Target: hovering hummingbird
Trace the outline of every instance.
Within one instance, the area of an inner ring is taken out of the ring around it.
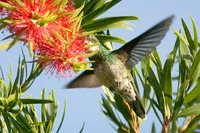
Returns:
[[[103,85],[107,87],[112,91],[118,94],[126,100],[132,108],[137,115],[142,119],[146,117],[146,114],[139,95],[134,85],[133,78],[130,73],[130,69],[134,67],[137,63],[152,52],[158,46],[168,30],[173,20],[174,16],[171,16],[151,28],[139,36],[129,42],[118,49],[111,52],[106,48],[102,45],[99,46],[99,52],[91,58],[95,61],[92,65],[93,70],[86,70],[79,76],[75,79],[70,82],[67,86],[67,88],[91,88],[98,87]]]

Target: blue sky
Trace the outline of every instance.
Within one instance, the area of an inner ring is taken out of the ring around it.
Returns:
[[[71,80],[70,78],[64,79],[58,79],[54,76],[48,75],[50,74],[43,73],[35,82],[31,88],[26,92],[33,97],[40,97],[41,92],[42,88],[46,88],[46,92],[50,92],[53,88],[59,103],[59,107],[57,120],[59,124],[61,117],[65,98],[67,102],[67,109],[66,116],[65,120],[61,129],[61,133],[75,133],[79,132],[84,122],[85,124],[84,133],[101,133],[103,132],[108,133],[113,133],[115,132],[111,125],[110,121],[105,117],[101,111],[101,106],[100,104],[101,96],[103,93],[101,88],[95,89],[91,89],[69,90],[63,89],[66,83],[67,83]],[[200,31],[200,14],[199,16],[200,8],[199,10],[200,1],[198,0],[189,1],[185,0],[168,0],[164,1],[158,0],[123,0],[116,6],[107,12],[104,16],[108,16],[131,15],[137,16],[141,19],[137,21],[133,21],[134,26],[133,27],[134,31],[129,31],[124,29],[112,30],[111,34],[124,38],[128,41],[137,36],[149,28],[163,19],[173,14],[176,16],[173,24],[170,30],[166,36],[163,40],[160,46],[157,48],[163,60],[164,60],[173,47],[175,41],[175,37],[173,33],[173,28],[179,29],[181,27],[181,23],[180,19],[184,18],[189,25],[190,23],[190,14],[194,19],[196,23],[198,31]],[[12,62],[13,66],[16,66],[21,45],[19,45],[14,47],[14,48],[7,52],[0,52],[0,64],[4,70],[5,74],[9,71],[8,67],[10,62]],[[147,120],[143,124],[141,128],[141,132],[150,132],[151,122],[155,120],[155,114],[150,113]],[[160,126],[156,120],[156,125],[160,130]],[[117,45],[118,48],[121,45]],[[141,90],[144,89],[140,87]],[[15,67],[12,68],[15,70]]]

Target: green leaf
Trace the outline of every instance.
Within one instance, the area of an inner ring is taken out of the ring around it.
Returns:
[[[133,20],[138,20],[138,17],[134,16],[117,16],[113,17],[102,18],[95,20],[91,21],[84,25],[83,26],[84,30],[86,28],[87,30],[86,26],[87,27],[91,28],[97,24],[97,25],[101,26],[106,25],[110,25],[110,24],[124,21]]]
[[[1,76],[0,80],[4,80],[5,78],[2,67],[0,65],[0,72]]]
[[[95,10],[92,12],[90,12],[86,13],[83,19],[82,24],[84,25],[88,23],[86,22],[89,22],[102,14],[108,10],[115,5],[121,1],[122,0],[114,0],[110,1],[106,3],[103,4],[105,5],[103,5],[99,8]]]
[[[112,104],[114,103],[114,99],[110,91],[107,87],[103,86],[102,87],[102,88],[104,92],[109,103]]]
[[[153,122],[151,130],[151,133],[156,133],[156,130],[155,123]]]
[[[73,5],[77,8],[76,9],[83,5],[86,1],[80,0],[74,0],[72,1],[76,4]]]
[[[7,115],[9,119],[9,121],[12,121],[13,126],[20,132],[24,132],[29,133],[29,129],[23,128],[23,126],[16,120],[15,119],[13,116],[8,113],[7,114]]]
[[[23,54],[24,59],[22,60],[21,67],[20,79],[19,83],[20,81],[20,85],[21,85],[25,77],[26,79],[25,75],[26,76],[25,74],[27,74],[26,68],[27,66],[26,65],[26,61],[24,56]]]
[[[200,113],[200,103],[199,103],[197,104],[196,104],[192,106],[186,108],[182,110],[183,111],[176,116],[180,117],[184,117],[194,115],[199,115]]]
[[[59,129],[60,130],[62,125],[64,121],[66,110],[66,101],[65,99],[64,106],[61,122],[60,120],[60,123],[58,128],[56,132],[57,133],[59,133]],[[83,124],[82,131],[84,127],[84,126]]]
[[[46,109],[46,105],[45,104],[41,104],[41,117],[42,121],[43,121],[47,120],[45,119]],[[43,89],[42,92],[41,96],[42,94],[42,100],[46,99],[45,98],[45,89]]]
[[[35,131],[36,132],[34,128],[29,124],[31,124],[28,120],[27,122],[27,118],[26,120],[25,118],[20,112],[16,117],[17,121],[19,122],[22,127],[28,130],[28,132],[34,132]]]
[[[178,133],[178,124],[176,119],[172,121],[172,125],[171,132],[174,133]]]
[[[159,108],[155,100],[154,99],[150,99],[150,100],[152,104],[152,108],[157,118],[160,123],[161,125],[162,123],[162,121],[155,107],[157,107],[159,110]]]
[[[14,91],[12,92],[14,96],[14,98],[11,96],[9,96],[8,99],[7,97],[9,104],[8,104],[10,108],[11,110],[17,103],[20,104],[22,103],[19,102],[19,98],[20,92],[19,91],[21,90],[17,89],[13,89],[15,88],[11,89]],[[21,105],[21,107],[22,107],[22,106]]]
[[[185,97],[186,89],[189,83],[189,81],[187,80],[185,80],[184,83],[182,83],[180,88],[177,93],[177,95],[174,106],[173,110],[174,108],[172,116],[172,121],[175,117],[176,119],[176,117],[179,112],[181,108]]]
[[[200,68],[199,70],[200,66],[200,50],[199,50],[195,57],[191,67],[188,75],[190,76],[188,77],[190,80],[190,85],[191,87],[193,83],[197,81],[197,80],[200,76]]]
[[[32,63],[32,66],[31,71],[29,75],[21,86],[21,92],[24,92],[29,89],[29,88],[32,84],[34,82],[35,78],[41,74],[43,69],[42,68],[39,64]]]
[[[92,21],[91,20],[88,24],[87,22],[87,25],[82,25],[82,27],[84,30],[85,31],[93,31],[95,32],[102,31],[112,28],[125,26],[123,25],[127,24],[123,21],[132,20],[137,20],[138,18],[134,16],[120,16],[122,17],[118,16],[120,17],[113,17],[103,18]]]
[[[175,31],[175,33],[179,39],[180,43],[180,47],[179,45],[180,49],[180,53],[182,57],[183,57],[187,67],[188,69],[190,65],[190,61],[191,59],[190,54],[188,46],[188,42],[186,38],[181,34],[179,32]]]
[[[198,48],[198,34],[196,26],[193,18],[191,16],[191,18],[193,29],[194,34],[193,32],[194,35],[194,49],[197,50]]]
[[[160,108],[158,108],[162,113],[163,115],[165,111],[164,110],[165,105],[164,100],[164,94],[158,81],[152,69],[152,68],[149,67],[148,69],[149,75],[148,80],[150,84],[154,90],[154,91],[156,95],[157,100],[159,105],[157,106]]]
[[[10,122],[8,118],[8,116],[6,112],[2,112],[3,118],[4,116],[5,123],[9,133],[11,133],[11,128],[12,130]]]
[[[99,0],[91,0],[85,5],[83,10],[84,14],[88,14],[88,13],[93,11],[91,10],[96,10],[92,7],[96,7],[94,6],[96,5],[98,1],[101,1]]]
[[[137,75],[139,77],[140,81],[142,84],[144,90],[143,93],[143,95],[142,102],[145,108],[148,104],[147,105],[151,91],[151,86],[149,84],[147,79],[148,75],[148,70],[147,72],[149,65],[149,58],[145,58],[144,60],[143,58],[141,65],[142,73],[144,78],[142,78],[141,74],[140,74],[138,69],[135,67],[134,66],[133,70]],[[136,84],[136,81],[135,82]]]
[[[115,102],[117,106],[117,108],[119,111],[127,121],[131,120],[132,116],[130,112],[130,110],[127,106],[127,105],[122,97],[117,94],[114,95]]]
[[[7,88],[8,89],[7,94],[6,98],[7,96],[8,98],[11,94],[13,87],[13,83],[12,74],[13,76],[12,71],[12,67],[10,63],[10,71],[8,75],[9,80],[9,84]]]
[[[177,49],[177,45],[175,44],[173,51],[169,54],[167,59],[165,63],[163,68],[163,72],[161,78],[163,82],[162,81],[161,85],[164,91],[165,97],[165,99],[169,108],[170,112],[172,109],[172,102],[173,104],[172,93],[173,90],[172,85],[172,72],[173,68],[176,55]]]
[[[84,7],[84,5],[83,5],[77,9],[73,12],[73,14],[72,18],[75,18],[79,16],[77,15],[80,15]],[[81,16],[81,20],[82,18],[84,16]]]
[[[184,30],[185,34],[186,34],[187,40],[189,44],[189,46],[188,44],[191,54],[193,54],[194,48],[195,50],[193,43],[194,45],[193,40],[191,36],[190,32],[184,20],[182,19],[181,19]]]
[[[150,56],[151,59],[155,65],[157,70],[157,72],[160,72],[162,69],[162,63],[158,53],[156,49],[154,52],[153,50],[153,52]],[[158,73],[158,74],[160,80],[161,73]]]
[[[2,39],[2,41],[6,40],[10,38],[12,38],[16,35],[14,34],[12,34]]]
[[[107,1],[108,0],[98,0],[96,4],[90,9],[90,12],[92,12],[102,7]]]
[[[21,71],[21,61],[20,56],[18,62],[18,67],[16,77],[14,82],[13,87],[11,94],[16,93],[14,92],[18,91],[18,87],[19,79]]]
[[[200,94],[200,80],[196,85],[191,91],[189,94],[187,94],[184,100],[184,104],[186,104],[192,101],[197,98]]]
[[[120,126],[121,124],[119,120],[117,118],[112,108],[111,107],[110,103],[107,101],[105,97],[102,97],[102,106],[103,106],[105,110],[103,110],[103,113],[109,118],[117,125]]]
[[[78,132],[81,133],[82,133],[84,129],[85,125],[85,123],[84,123],[80,131]]]
[[[53,103],[53,101],[52,100],[40,99],[33,99],[29,98],[23,99],[20,98],[20,101],[24,104],[40,104]]]
[[[112,36],[108,35],[96,35],[97,39],[101,42],[103,43],[110,42],[115,42],[123,44],[127,43],[125,42],[128,42],[123,39],[119,37]]]
[[[185,62],[183,58],[179,56],[178,58],[179,68],[178,83],[178,87],[180,87],[180,85],[184,82],[185,82],[186,79],[187,81],[186,77],[188,73],[188,69]]]
[[[20,39],[25,31],[26,30],[24,30],[20,32],[9,45],[7,49],[7,51],[15,45]]]

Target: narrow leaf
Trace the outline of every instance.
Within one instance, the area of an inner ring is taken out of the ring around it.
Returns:
[[[175,104],[173,109],[175,110],[173,110],[172,119],[176,118],[176,117],[179,112],[181,108],[185,97],[186,89],[189,83],[188,79],[187,81],[186,79],[185,82],[181,84],[181,86],[179,90],[178,89],[177,97],[175,101]]]
[[[194,49],[197,50],[198,48],[198,34],[196,26],[193,18],[191,17],[193,29],[194,33],[193,32],[194,36]]]
[[[181,19],[184,30],[185,34],[186,34],[187,40],[189,44],[190,52],[193,53],[194,47],[194,45],[192,44],[194,44],[189,30],[184,20],[182,19]]]
[[[127,43],[125,42],[128,42],[123,39],[118,37],[107,35],[96,35],[96,36],[99,41],[103,43],[110,42],[115,42],[123,44]]]
[[[151,130],[151,133],[156,133],[156,130],[155,123],[153,122]]]
[[[199,50],[195,57],[189,72],[189,77],[188,77],[190,80],[190,87],[194,82],[198,81],[197,80],[200,76],[200,68],[199,70],[200,66],[200,50]]]
[[[105,97],[102,97],[102,106],[103,106],[105,110],[103,110],[103,113],[117,125],[120,126],[121,124],[119,120],[118,121],[117,117],[114,112],[113,109],[112,109],[110,104]]]
[[[200,80],[196,85],[191,91],[189,94],[187,94],[184,100],[184,104],[186,104],[192,101],[197,98],[200,94]]]
[[[179,45],[180,49],[180,53],[182,57],[183,57],[186,64],[189,69],[190,63],[190,59],[191,59],[189,50],[188,45],[187,39],[181,34],[180,33],[176,31],[175,33],[178,37],[180,41],[180,47]]]
[[[102,14],[115,5],[121,1],[122,0],[113,0],[111,1],[110,1],[104,4],[103,6],[96,10],[92,12],[89,12],[86,14],[85,15],[82,22],[84,22],[82,24],[84,25],[88,23],[89,22]]]
[[[11,133],[11,128],[12,130],[11,125],[11,124],[8,118],[8,116],[6,112],[4,112],[6,113],[2,112],[3,118],[4,116],[5,123],[9,133]]]
[[[165,108],[164,99],[164,95],[160,85],[152,69],[151,70],[150,66],[148,70],[149,74],[148,80],[150,84],[154,90],[154,91],[156,95],[157,100],[159,105],[159,108],[158,108],[164,115],[164,106]]]
[[[169,54],[167,59],[164,65],[163,70],[162,77],[160,77],[164,80],[163,81],[161,85],[164,91],[165,97],[165,99],[168,105],[170,112],[172,109],[172,101],[173,103],[172,94],[173,89],[172,86],[172,71],[174,64],[176,56],[177,49],[177,45],[176,44],[178,43],[176,43],[172,52]]]
[[[95,5],[99,0],[91,0],[85,5],[83,10],[84,14],[89,14],[87,13],[92,12],[92,10]]]
[[[118,26],[119,28],[121,24],[126,24],[123,21],[132,20],[137,20],[138,18],[134,16],[120,16],[122,17],[118,16],[120,17],[113,17],[103,18],[96,20],[92,21],[86,25],[82,25],[84,26],[82,28],[86,31],[94,31],[92,30],[98,31],[102,31],[108,29],[112,27],[116,27]],[[120,24],[119,22],[123,22],[123,23]]]
[[[34,128],[32,128],[31,124],[28,120],[27,122],[27,118],[26,120],[25,118],[20,112],[16,117],[17,121],[19,122],[21,126],[24,126],[22,127],[26,129],[30,132],[34,132]]]
[[[56,132],[57,133],[59,133],[59,129],[60,130],[62,125],[64,121],[66,110],[66,101],[65,99],[64,106],[61,122],[60,120],[60,123],[58,128]],[[84,127],[84,126],[83,124],[82,131]]]
[[[152,99],[150,99],[150,100],[152,104],[152,108],[156,116],[160,123],[161,125],[162,123],[162,121],[155,107],[155,105],[158,109],[158,106],[157,106],[155,101]]]
[[[78,132],[81,133],[82,133],[84,129],[85,125],[85,123],[84,123],[80,131]]]
[[[25,99],[20,99],[20,101],[24,104],[42,104],[49,103],[53,103],[53,101],[52,100],[40,99],[33,99],[27,98]]]
[[[41,104],[41,115],[42,121],[43,121],[47,120],[45,119],[46,117],[45,118],[46,110],[46,105],[45,104]],[[43,89],[42,92],[41,96],[42,94],[42,100],[46,99],[45,98],[45,89]]]
[[[196,104],[192,106],[186,108],[182,110],[182,112],[178,114],[178,117],[182,117],[194,115],[199,115],[200,113],[200,103],[199,103],[197,104]]]
[[[126,120],[127,121],[131,120],[132,116],[129,109],[127,105],[123,99],[122,97],[117,94],[116,93],[114,97],[115,101],[115,102],[117,106],[117,108],[119,111],[123,116]]]

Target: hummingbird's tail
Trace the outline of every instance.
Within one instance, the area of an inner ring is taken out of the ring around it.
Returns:
[[[136,114],[137,116],[143,119],[146,118],[146,113],[143,105],[142,104],[140,97],[137,95],[136,94],[135,99],[134,101],[128,101],[128,102],[130,106]]]

